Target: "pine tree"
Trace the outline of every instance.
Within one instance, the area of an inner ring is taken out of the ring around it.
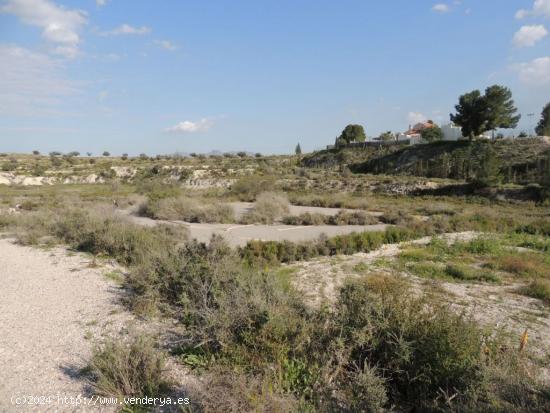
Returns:
[[[480,186],[484,187],[494,185],[501,181],[500,168],[500,163],[497,157],[494,149],[492,144],[486,144],[486,147],[483,152],[480,162],[479,168],[476,175],[475,183]]]
[[[550,101],[543,109],[542,113],[541,114],[541,118],[535,130],[538,136],[550,136]]]

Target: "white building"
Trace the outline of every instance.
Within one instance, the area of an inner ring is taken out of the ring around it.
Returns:
[[[441,128],[443,135],[443,141],[456,141],[462,139],[467,139],[462,136],[461,126],[456,126],[453,122],[445,125],[441,126]],[[493,139],[493,135],[492,131],[486,131],[481,135],[477,138]]]
[[[454,123],[448,123],[450,124],[442,125],[441,128],[442,132],[444,141],[456,141],[463,138],[461,129],[460,127],[453,124]]]

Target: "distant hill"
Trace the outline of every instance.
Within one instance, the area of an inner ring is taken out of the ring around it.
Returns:
[[[379,156],[373,156],[364,161],[350,164],[350,168],[353,172],[362,173],[411,175],[427,177],[433,177],[459,179],[475,178],[490,152],[504,182],[523,183],[540,182],[545,174],[550,173],[550,143],[544,137],[534,139],[506,139],[494,141],[477,140],[473,141],[439,142],[427,144],[403,147],[393,152]]]

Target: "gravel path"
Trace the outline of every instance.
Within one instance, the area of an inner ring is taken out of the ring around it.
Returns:
[[[0,240],[0,411],[5,412],[34,410],[52,412],[83,411],[82,406],[77,410],[74,406],[57,404],[57,395],[76,396],[80,394],[85,395],[85,383],[78,377],[78,373],[85,363],[90,354],[93,341],[106,334],[115,334],[125,328],[132,328],[132,317],[118,305],[120,289],[103,275],[107,269],[90,268],[89,260],[81,254],[71,255],[61,248],[48,251],[19,246],[5,239]],[[28,405],[15,406],[11,398],[18,396],[51,396],[55,396],[54,402],[32,408]]]

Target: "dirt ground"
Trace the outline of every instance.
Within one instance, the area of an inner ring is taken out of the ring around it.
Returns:
[[[29,411],[29,405],[14,406],[12,397],[31,396],[55,396],[60,395],[75,396],[86,393],[85,383],[78,375],[90,355],[93,339],[110,334],[116,334],[124,329],[131,329],[134,322],[133,318],[120,307],[120,289],[103,275],[106,269],[90,268],[90,261],[81,255],[69,255],[62,248],[47,251],[15,245],[10,240],[2,239],[0,243],[0,281],[2,285],[0,292],[0,368],[2,376],[0,383],[0,411]],[[54,403],[35,407],[37,411],[73,411],[75,407]]]
[[[47,250],[20,246],[7,239],[0,240],[0,412],[35,411],[48,412],[97,411],[115,411],[113,406],[85,408],[59,402],[58,397],[90,396],[86,380],[81,373],[91,354],[93,346],[109,336],[122,339],[136,331],[155,334],[159,331],[166,331],[166,326],[162,327],[136,319],[121,304],[123,291],[113,279],[107,277],[118,269],[108,263],[102,263],[100,267],[92,267],[90,258],[82,254],[73,254],[62,248]],[[52,396],[52,400],[33,406],[25,403],[18,405],[24,396]],[[186,382],[181,372],[169,361],[169,373],[180,382]]]
[[[353,232],[382,231],[386,229],[387,224],[363,225],[344,225],[340,226],[328,225],[306,226],[297,226],[278,224],[271,225],[255,224],[246,225],[236,224],[223,224],[189,223],[182,221],[165,221],[136,216],[132,210],[118,210],[120,214],[128,216],[131,221],[139,225],[152,226],[163,223],[182,225],[188,228],[191,236],[201,242],[208,242],[214,234],[223,236],[232,247],[243,246],[250,240],[279,241],[287,240],[294,242],[298,242],[317,239],[322,233],[329,237],[348,234]],[[290,214],[297,215],[306,212],[313,212],[328,215],[336,215],[340,209],[333,208],[290,206]],[[237,219],[253,207],[253,203],[239,203],[231,203],[235,210]],[[376,216],[380,214],[372,212]]]

